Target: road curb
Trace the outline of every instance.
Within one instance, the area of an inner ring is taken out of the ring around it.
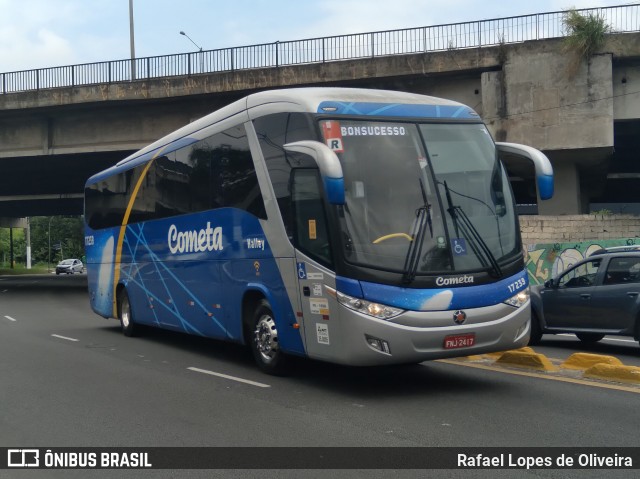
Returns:
[[[483,354],[484,357],[491,359],[498,360],[503,355],[507,352],[514,351],[525,352],[535,354],[535,352],[531,347],[527,346],[523,347],[515,350],[503,351],[488,353]]]
[[[613,365],[600,363],[592,366],[584,372],[584,377],[614,381],[627,383],[640,384],[640,367],[635,366]]]
[[[482,355],[471,355],[467,356],[463,356],[455,359],[458,359],[462,361],[479,361],[484,359],[484,356]]]
[[[622,362],[617,358],[612,356],[587,353],[574,353],[560,365],[561,368],[577,370],[586,370],[597,364],[605,364],[613,366],[623,366]]]
[[[545,355],[523,350],[505,351],[496,361],[498,364],[522,368],[533,369],[541,371],[556,371],[557,369]]]

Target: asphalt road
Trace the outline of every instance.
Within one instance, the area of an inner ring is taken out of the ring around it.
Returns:
[[[141,338],[127,338],[121,334],[118,322],[97,317],[88,306],[85,275],[0,277],[0,447],[295,446],[335,446],[452,447],[579,446],[640,446],[640,389],[601,388],[601,383],[566,382],[514,374],[508,370],[478,369],[459,363],[433,361],[410,367],[350,368],[297,359],[290,377],[271,377],[260,372],[242,346],[151,329]],[[452,471],[446,477],[602,477],[603,471],[495,471]],[[607,340],[587,350],[617,356],[626,364],[640,365],[639,344]],[[545,337],[536,350],[556,359],[586,348],[572,337]],[[105,477],[198,477],[199,471],[165,472],[91,471]],[[307,477],[388,477],[388,471],[310,471]],[[258,471],[209,471],[201,477],[265,477]],[[87,477],[87,471],[39,471],[38,477]],[[632,471],[606,471],[610,477],[635,477]],[[426,477],[425,471],[399,471],[401,477]],[[266,477],[300,477],[290,470]]]

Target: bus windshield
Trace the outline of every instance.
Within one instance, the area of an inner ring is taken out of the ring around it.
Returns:
[[[338,120],[324,120],[321,124],[325,140],[339,156],[343,167],[346,193],[346,202],[341,220],[342,244],[347,262],[377,269],[403,273],[409,281],[416,275],[486,271],[500,277],[500,262],[521,252],[513,199],[505,170],[497,158],[495,146],[484,125],[473,123],[419,123]]]

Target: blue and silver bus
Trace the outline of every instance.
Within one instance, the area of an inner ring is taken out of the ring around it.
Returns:
[[[280,374],[291,355],[350,365],[414,363],[426,360],[510,349],[526,345],[530,332],[529,288],[513,194],[499,152],[534,163],[539,195],[543,200],[553,194],[553,170],[543,153],[523,145],[494,142],[483,122],[471,108],[452,101],[402,92],[340,88],[303,88],[257,92],[187,125],[88,179],[85,191],[85,239],[90,302],[94,312],[106,318],[119,318],[124,335],[133,335],[144,325],[248,344],[261,370]]]

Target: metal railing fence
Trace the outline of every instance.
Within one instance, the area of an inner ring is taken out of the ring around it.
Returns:
[[[561,37],[566,35],[563,19],[565,11],[552,12],[452,24],[287,41],[178,54],[101,62],[0,73],[0,94],[47,89],[154,79],[171,77],[328,62],[386,56],[483,47]],[[593,14],[603,17],[614,33],[635,32],[640,31],[640,3],[578,10],[582,15]]]

